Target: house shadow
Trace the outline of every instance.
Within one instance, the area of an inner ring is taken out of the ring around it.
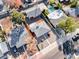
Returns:
[[[35,37],[37,41],[38,44],[40,44],[40,43],[45,41],[45,40],[49,38],[49,37],[48,33],[45,33],[45,34],[39,37]]]

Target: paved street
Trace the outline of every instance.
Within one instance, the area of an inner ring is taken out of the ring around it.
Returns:
[[[58,51],[57,54],[56,52],[54,56],[52,51],[51,51],[42,58],[44,59],[64,59],[64,57],[63,53]]]
[[[45,55],[42,59],[64,59],[64,57],[63,53],[59,51],[57,47],[55,46],[56,44],[51,47],[54,49],[51,50],[46,54]]]
[[[58,46],[56,42],[53,43],[39,52],[34,55],[33,55],[31,59],[64,59],[64,57],[63,53],[59,51],[57,46]]]

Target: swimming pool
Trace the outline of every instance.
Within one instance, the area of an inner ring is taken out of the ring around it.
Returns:
[[[50,5],[48,5],[48,12],[51,13],[56,10],[54,8],[54,7]]]

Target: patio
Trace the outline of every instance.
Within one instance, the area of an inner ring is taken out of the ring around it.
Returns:
[[[3,30],[7,33],[12,29],[13,25],[14,24],[10,21],[10,17],[5,17],[7,18],[4,18],[0,20],[0,24],[2,25]]]
[[[63,15],[63,10],[62,12],[59,8],[58,10],[56,10],[52,12],[48,15],[48,18],[54,20],[54,19],[58,19],[62,17]]]

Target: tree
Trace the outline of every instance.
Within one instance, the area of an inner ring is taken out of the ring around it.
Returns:
[[[31,51],[34,52],[36,50],[37,51],[37,47],[36,47],[36,44],[34,42],[36,42],[36,39],[34,39],[34,37],[33,37],[32,32],[30,31],[29,27],[26,21],[26,16],[25,16],[25,13],[24,14],[23,13],[21,13],[15,10],[13,11],[11,15],[11,20],[14,24],[19,24],[19,25],[22,25],[23,24],[28,32],[30,37],[29,38],[28,42],[30,43],[29,43],[27,48],[30,51],[31,54]],[[29,46],[29,45],[31,45],[31,44],[34,45],[33,47]],[[34,50],[30,50],[30,49],[34,49]],[[29,48],[31,48],[29,49]],[[27,43],[27,42],[26,42]],[[35,47],[34,46],[35,46]]]
[[[14,24],[22,24],[23,18],[24,15],[21,13],[15,10],[14,9],[11,15],[12,18],[11,19]]]
[[[6,35],[4,31],[3,32],[0,26],[0,38],[2,42],[5,41],[5,35]]]
[[[30,34],[32,37],[32,35],[29,28],[27,22],[26,21],[26,17],[23,13],[17,12],[19,11],[14,10],[11,15],[11,21],[15,24],[19,24],[20,25],[24,24],[24,25]]]
[[[62,9],[62,5],[63,4],[59,3],[56,5],[61,9]]]
[[[77,5],[78,1],[76,0],[71,0],[70,6],[71,8],[75,8]]]
[[[74,19],[70,17],[68,17],[67,20],[62,21],[57,25],[65,31],[65,33],[69,33],[74,31],[76,28],[76,23]]]
[[[45,14],[46,17],[49,13],[48,10],[45,9],[45,11],[44,9],[42,13]]]
[[[49,0],[49,3],[52,4],[56,1],[54,0]]]

